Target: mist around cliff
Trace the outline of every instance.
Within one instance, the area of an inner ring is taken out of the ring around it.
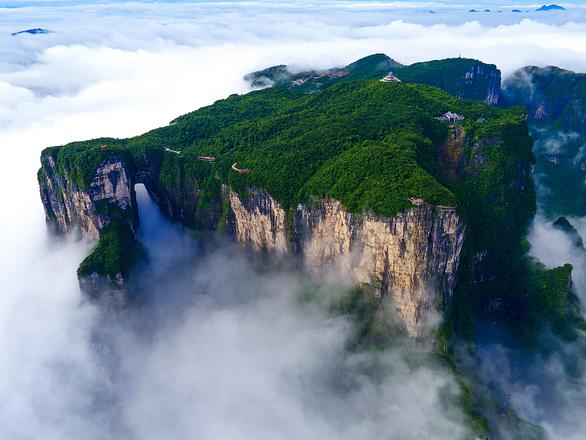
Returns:
[[[243,74],[282,62],[302,69],[338,66],[375,52],[383,52],[403,63],[461,55],[495,63],[507,73],[525,64],[554,64],[584,72],[586,32],[582,9],[567,15],[535,16],[473,15],[444,6],[443,14],[430,14],[431,5],[353,2],[314,2],[310,5],[218,2],[179,5],[61,2],[23,8],[0,8],[0,203],[0,396],[0,437],[12,439],[99,439],[222,438],[366,438],[459,438],[466,434],[461,411],[449,403],[454,392],[454,375],[434,365],[413,366],[418,349],[403,344],[385,352],[356,352],[347,349],[356,325],[349,317],[329,314],[328,302],[347,290],[345,286],[313,283],[286,268],[268,274],[230,246],[206,255],[192,236],[154,216],[151,226],[156,244],[143,237],[152,252],[147,285],[137,311],[115,312],[83,300],[74,271],[92,246],[74,237],[56,241],[47,236],[35,176],[42,147],[100,136],[132,136],[166,123],[175,117],[233,93],[247,92]],[[519,414],[551,424],[559,439],[583,434],[582,382],[559,366],[566,353],[536,361],[527,382],[518,380],[528,362],[510,365],[516,356],[500,346],[486,349],[487,377],[503,381],[502,389],[516,391],[511,400]],[[11,32],[38,26],[54,31],[47,35],[11,37]],[[325,304],[301,303],[295,299],[308,289],[326,299]],[[550,384],[560,385],[553,400],[541,385],[539,371],[545,371]],[[566,350],[577,355],[579,347],[570,343]]]
[[[586,436],[586,421],[583,416],[586,405],[586,369],[584,362],[586,355],[586,334],[579,331],[576,338],[565,338],[546,330],[540,336],[536,347],[529,348],[521,344],[505,329],[486,322],[478,327],[478,357],[475,366],[481,379],[505,404],[505,408],[513,409],[521,417],[546,429],[549,438],[577,440]],[[583,176],[576,181],[572,180],[571,173],[582,174],[571,169],[579,166],[582,139],[574,132],[536,130],[533,135],[536,141],[534,150],[538,158],[536,170],[536,184],[538,211],[528,232],[529,255],[545,265],[549,269],[569,263],[573,265],[572,278],[572,291],[579,298],[582,313],[586,312],[586,250],[576,242],[575,237],[553,226],[553,222],[560,214],[556,209],[564,209],[564,215],[585,203],[581,194],[572,190],[584,185]],[[586,219],[568,215],[569,222],[575,227],[582,238],[586,237]],[[560,191],[568,192],[568,198],[562,198]],[[560,158],[560,162],[551,161],[552,158]],[[568,180],[556,183],[560,177]]]
[[[84,439],[122,438],[127,439],[195,438],[204,439],[338,439],[417,438],[451,439],[470,438],[458,400],[461,394],[450,369],[429,361],[415,345],[399,343],[389,350],[351,350],[357,323],[344,314],[332,313],[331,306],[349,291],[348,286],[316,282],[287,267],[267,269],[266,264],[253,259],[241,249],[227,244],[205,252],[191,233],[165,220],[143,190],[139,189],[141,235],[151,257],[134,308],[114,311],[81,299],[74,279],[75,267],[86,249],[79,242],[47,243],[38,248],[46,253],[34,261],[34,271],[28,279],[16,278],[2,299],[1,341],[5,355],[0,358],[0,436],[7,438],[77,439],[82,432]],[[6,295],[14,304],[9,314]]]

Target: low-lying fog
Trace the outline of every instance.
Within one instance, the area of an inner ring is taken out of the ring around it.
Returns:
[[[354,324],[347,318],[331,314],[328,306],[346,290],[343,286],[315,284],[290,269],[263,271],[245,253],[228,245],[206,253],[199,252],[196,238],[163,218],[142,186],[137,187],[141,221],[141,235],[152,259],[145,274],[143,295],[138,307],[118,312],[81,301],[73,275],[83,249],[71,243],[53,243],[46,250],[46,257],[35,261],[29,277],[19,280],[20,289],[7,293],[11,298],[32,291],[38,294],[13,300],[20,303],[10,316],[3,316],[1,338],[4,356],[0,357],[0,388],[3,397],[0,408],[0,436],[4,438],[73,438],[96,439],[113,438],[136,439],[248,439],[271,438],[288,439],[469,438],[470,433],[462,426],[463,416],[452,403],[459,392],[448,370],[408,364],[404,354],[408,346],[387,351],[347,351]],[[301,301],[301,293],[315,291],[321,301]],[[62,279],[68,280],[65,293]]]
[[[230,94],[249,90],[241,77],[249,71],[280,63],[319,68],[343,64],[375,52],[384,52],[404,63],[461,55],[496,63],[506,74],[525,64],[554,65],[586,71],[586,10],[576,3],[568,14],[468,14],[472,3],[420,2],[202,2],[179,4],[96,2],[40,2],[14,0],[8,3],[23,8],[0,8],[0,278],[0,438],[13,439],[266,439],[469,438],[460,409],[450,404],[458,394],[452,372],[411,362],[415,347],[402,345],[386,351],[367,352],[347,350],[355,325],[349,318],[329,313],[328,302],[344,292],[346,287],[314,282],[287,268],[267,272],[242,251],[227,245],[206,253],[190,233],[164,220],[140,187],[141,237],[151,252],[151,264],[144,273],[142,293],[134,309],[115,311],[86,302],[80,294],[74,271],[91,246],[72,237],[62,241],[47,236],[35,176],[42,147],[93,137],[135,135]],[[554,438],[584,438],[584,376],[561,366],[582,353],[576,344],[563,345],[559,353],[528,360],[504,347],[486,344],[479,364],[488,383],[510,396],[510,404],[523,416],[545,425]],[[585,266],[578,254],[539,220],[532,233],[533,253],[549,265],[573,262],[578,295],[585,298],[581,285]],[[48,28],[51,34],[11,36],[12,32],[35,27]],[[324,300],[303,303],[298,296],[311,291]]]
[[[522,417],[545,428],[552,439],[580,440],[586,437],[586,420],[583,415],[586,404],[586,336],[582,334],[577,340],[567,341],[552,335],[543,335],[540,341],[541,349],[527,353],[522,347],[504,345],[495,341],[508,341],[508,335],[502,330],[488,325],[479,330],[479,358],[476,364],[482,378],[506,402],[506,406],[512,408]],[[580,300],[582,311],[586,310],[586,249],[577,245],[574,238],[552,225],[554,218],[547,218],[540,208],[528,232],[528,238],[531,246],[529,254],[550,269],[570,262],[573,266],[572,276],[573,290]],[[538,137],[534,150],[555,148],[556,154],[565,152],[566,142],[576,140],[560,132]],[[570,217],[570,221],[582,237],[586,238],[586,219]],[[551,190],[538,179],[536,187],[538,204],[542,208],[543,198]]]

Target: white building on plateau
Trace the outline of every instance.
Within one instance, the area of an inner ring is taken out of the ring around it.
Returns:
[[[379,80],[382,82],[399,82],[401,81],[398,77],[394,75],[392,71],[386,75],[386,76]]]
[[[449,111],[443,115],[435,118],[435,119],[451,123],[454,123],[462,121],[466,118],[465,117],[456,113]]]

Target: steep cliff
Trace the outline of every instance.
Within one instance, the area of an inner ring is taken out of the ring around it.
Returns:
[[[551,66],[545,67],[528,66],[518,70],[503,83],[503,93],[505,104],[514,105],[525,105],[528,109],[528,115],[530,119],[536,126],[576,132],[586,134],[586,74],[577,73]]]
[[[298,256],[305,269],[316,274],[334,273],[359,285],[368,286],[368,290],[379,298],[386,297],[391,299],[400,317],[404,320],[410,334],[417,335],[429,314],[439,311],[445,300],[449,300],[455,284],[460,253],[464,239],[464,224],[453,207],[439,207],[416,201],[413,207],[393,218],[387,218],[371,215],[356,215],[348,212],[337,200],[323,199],[314,208],[298,205],[287,222],[287,214],[280,204],[262,190],[251,190],[245,202],[235,192],[229,191],[230,217],[230,228],[235,239],[258,250],[267,250],[281,254],[293,253]],[[288,240],[288,230],[292,237]]]
[[[417,63],[406,67],[397,72],[402,80],[412,82],[432,85],[460,98],[482,101],[491,105],[495,105],[499,103],[501,87],[501,73],[495,65],[483,63],[477,60],[461,58],[449,59]]]
[[[583,152],[586,141],[586,75],[554,67],[541,67],[529,66],[518,70],[503,83],[503,103],[509,105],[522,105],[527,108],[529,121],[535,143],[535,153],[537,158],[536,171],[541,185],[544,189],[540,195],[540,206],[544,214],[553,220],[559,215],[572,216],[586,216],[586,188],[583,184],[586,173],[586,157]]]
[[[517,240],[530,215],[521,208],[532,203],[531,168],[531,141],[526,130],[524,114],[518,110],[504,110],[452,97],[433,87],[413,84],[389,84],[368,80],[343,83],[311,95],[299,95],[274,88],[230,98],[175,120],[173,124],[131,139],[101,139],[48,149],[43,152],[40,185],[48,221],[63,233],[79,225],[83,234],[98,240],[96,248],[81,265],[78,273],[83,287],[95,293],[106,285],[122,286],[141,250],[135,239],[138,222],[133,184],[142,183],[167,216],[197,230],[225,231],[232,238],[255,249],[293,257],[311,273],[333,273],[359,286],[379,300],[389,299],[411,335],[420,333],[429,314],[448,311],[461,263],[464,244],[495,262],[501,249],[494,244]],[[464,115],[464,120],[453,126],[438,117],[450,109]]]
[[[79,232],[86,238],[100,242],[97,249],[81,263],[78,272],[81,287],[90,294],[97,295],[104,289],[113,289],[114,298],[118,302],[125,301],[124,283],[137,253],[136,236],[138,225],[138,217],[132,172],[123,158],[115,154],[111,154],[100,147],[103,158],[96,162],[90,180],[85,182],[79,174],[79,169],[63,160],[59,161],[56,149],[48,149],[42,157],[42,167],[38,174],[41,195],[48,223],[56,233],[63,234]]]
[[[123,160],[119,157],[113,156],[106,158],[99,163],[87,188],[83,187],[70,173],[67,167],[58,168],[56,150],[51,150],[42,156],[42,167],[38,174],[41,195],[47,218],[57,233],[64,234],[72,231],[78,225],[83,235],[98,240],[101,230],[108,226],[112,220],[112,212],[107,208],[116,207],[123,213],[120,217],[128,221],[128,225],[134,233],[138,225],[136,214],[133,210],[135,195],[130,175]],[[131,211],[131,215],[126,215],[126,211]]]

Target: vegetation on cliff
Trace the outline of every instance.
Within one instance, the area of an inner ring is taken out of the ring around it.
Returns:
[[[85,258],[79,267],[77,273],[79,277],[83,277],[94,274],[102,276],[106,275],[111,282],[120,278],[120,282],[126,279],[135,262],[146,257],[145,251],[139,242],[137,242],[129,226],[121,222],[114,222],[100,232],[100,239],[97,245],[89,256]]]
[[[391,216],[405,209],[410,197],[419,197],[433,203],[451,205],[455,204],[455,196],[441,181],[434,150],[442,143],[447,131],[447,125],[433,118],[450,110],[462,113],[468,118],[464,125],[473,129],[483,117],[483,130],[521,122],[523,116],[519,112],[498,110],[476,102],[461,101],[437,89],[421,85],[385,84],[375,81],[358,81],[338,85],[317,94],[293,96],[280,89],[269,89],[240,96],[234,96],[176,120],[170,125],[135,138],[124,140],[103,139],[57,147],[57,163],[69,169],[82,188],[91,180],[91,170],[103,158],[122,152],[131,155],[137,168],[143,168],[149,160],[154,162],[158,180],[168,186],[180,180],[199,182],[214,175],[235,189],[243,191],[248,187],[263,187],[287,209],[311,195],[339,197],[354,212],[370,211],[376,214]],[[252,174],[237,174],[230,168],[233,163],[251,170]],[[213,164],[197,158],[204,155],[214,157]],[[332,182],[331,171],[336,173],[336,183]]]
[[[503,96],[505,105],[523,105],[527,107],[529,120],[535,142],[535,153],[537,158],[536,171],[538,181],[544,190],[540,194],[539,206],[543,213],[552,220],[558,215],[577,216],[586,216],[586,187],[583,183],[586,176],[586,160],[584,156],[584,146],[586,142],[586,75],[554,67],[542,67],[528,66],[517,71],[503,83]]]
[[[123,157],[132,174],[148,175],[149,185],[155,185],[164,193],[187,199],[187,192],[195,192],[197,205],[183,221],[196,227],[203,224],[200,217],[219,199],[222,183],[245,195],[250,187],[263,188],[287,210],[318,197],[331,197],[341,201],[348,211],[391,217],[413,205],[410,199],[421,199],[428,203],[458,207],[480,245],[506,247],[511,238],[519,236],[532,213],[533,195],[530,179],[525,175],[532,161],[531,142],[526,129],[524,112],[519,108],[499,109],[474,101],[461,100],[439,89],[422,84],[382,83],[377,80],[351,80],[345,76],[343,81],[317,93],[306,94],[290,87],[275,87],[242,95],[234,95],[176,119],[169,125],[130,139],[100,139],[47,149],[43,154],[52,156],[57,164],[57,171],[70,175],[81,189],[87,188],[99,163],[112,156]],[[438,157],[452,128],[436,118],[449,111],[455,112],[466,118],[457,125],[465,135],[460,146],[462,156],[453,175],[447,173]],[[375,55],[348,66],[348,70],[358,76],[376,75],[392,61],[381,55]],[[469,67],[466,60],[444,62],[447,69]],[[95,252],[106,254],[106,248],[98,247]],[[235,169],[249,169],[250,173],[239,173]],[[430,65],[421,65],[422,76]]]
[[[402,81],[427,84],[437,87],[452,95],[474,100],[485,101],[489,99],[497,99],[500,91],[500,72],[495,65],[483,63],[477,60],[464,58],[452,58],[412,64],[396,72]]]
[[[234,95],[172,121],[169,125],[130,139],[99,139],[46,149],[42,154],[54,158],[57,173],[67,174],[82,191],[88,188],[99,164],[111,157],[123,157],[135,182],[138,175],[167,200],[160,206],[169,213],[177,210],[183,223],[196,228],[218,228],[225,223],[227,208],[220,202],[224,184],[245,197],[249,188],[264,188],[291,215],[296,205],[327,197],[338,199],[347,210],[360,215],[366,212],[392,218],[422,200],[431,204],[455,206],[466,222],[467,236],[457,287],[436,341],[442,364],[451,365],[450,341],[454,335],[471,340],[479,317],[496,315],[515,327],[519,335],[534,338],[544,326],[572,338],[573,327],[584,325],[576,318],[577,300],[570,291],[571,265],[550,269],[527,257],[527,248],[522,239],[536,208],[531,169],[535,162],[524,109],[517,107],[501,109],[455,97],[465,95],[483,101],[498,75],[495,67],[472,60],[456,59],[402,66],[382,55],[374,55],[346,67],[344,72],[331,71],[295,85],[290,82],[305,75],[291,76],[282,65],[258,73],[251,81],[268,80],[278,86],[240,96]],[[115,280],[119,273],[124,278],[142,251],[127,220],[113,215],[111,225],[101,230],[99,243],[78,269],[79,277],[97,273]],[[342,312],[358,313],[360,343],[384,344],[388,329],[378,329],[371,299],[356,294],[340,305]],[[376,79],[391,66],[399,70],[402,83],[381,83]],[[478,432],[486,432],[486,425],[474,412],[469,394],[462,401],[470,407],[469,415]],[[437,119],[449,110],[465,117],[455,124]],[[488,75],[468,85],[467,72],[487,69]],[[47,178],[44,167],[39,173],[40,180]],[[434,84],[446,91],[417,82]]]
[[[545,127],[550,131],[556,130],[573,131],[582,133],[586,132],[586,74],[574,72],[551,66],[545,67],[527,66],[515,72],[503,85],[504,104],[512,105],[523,105],[527,107],[529,117],[534,125],[541,128]]]
[[[321,71],[308,71],[296,73],[291,73],[285,65],[274,66],[270,68],[248,74],[244,78],[255,87],[274,86],[278,88],[287,89],[298,94],[311,94],[340,83],[356,80],[375,79],[380,79],[390,71],[394,71],[401,81],[435,86],[454,96],[462,98],[483,101],[498,99],[500,88],[500,72],[495,65],[487,64],[477,60],[464,58],[454,58],[417,63],[406,66],[383,54],[378,53],[365,57],[344,67],[329,69]]]

